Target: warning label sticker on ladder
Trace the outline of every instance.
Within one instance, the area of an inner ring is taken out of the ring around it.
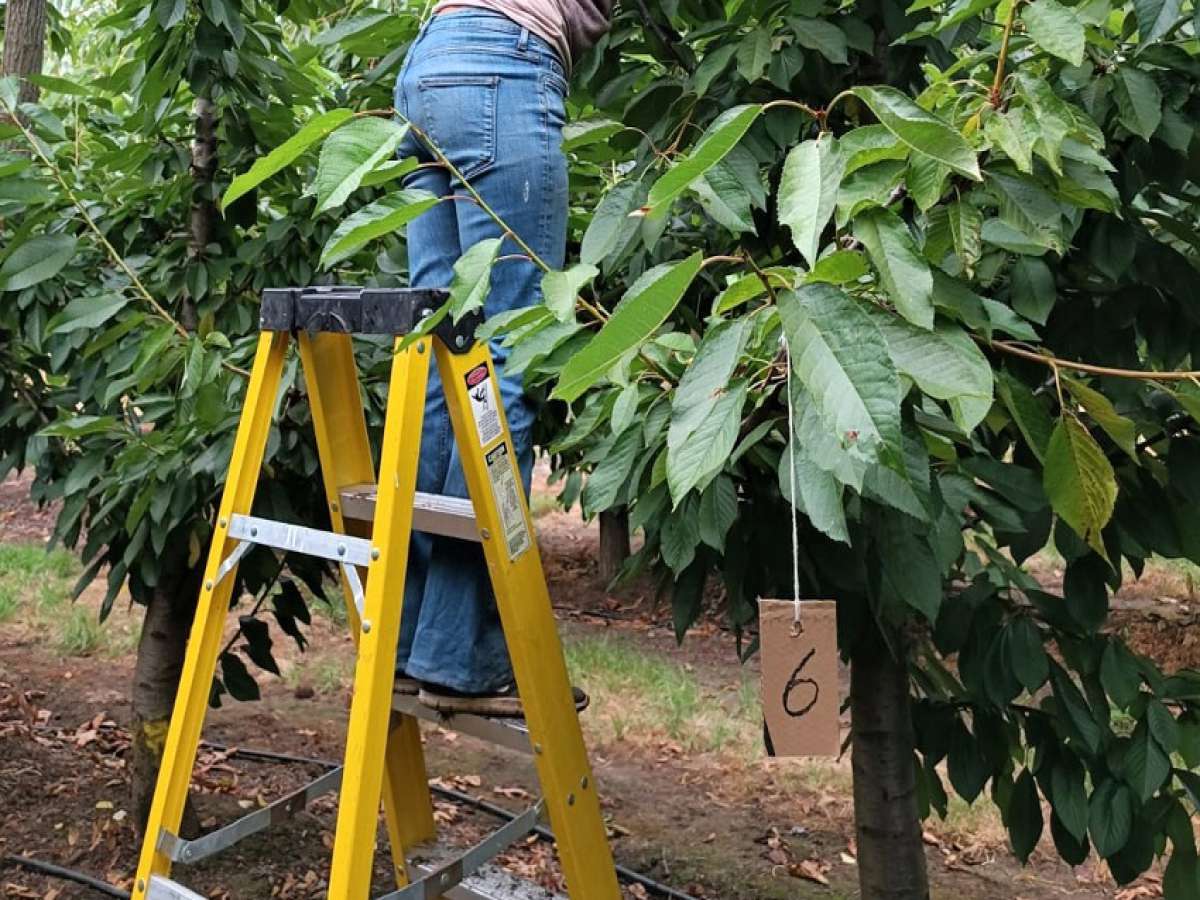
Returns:
[[[499,406],[499,397],[493,386],[493,380],[486,364],[482,364],[466,372],[465,378],[472,414],[479,437],[481,446],[486,447],[502,434]]]
[[[520,497],[521,485],[514,460],[510,456],[507,443],[501,443],[485,455],[488,474],[504,534],[510,560],[515,560],[530,548],[531,539]]]

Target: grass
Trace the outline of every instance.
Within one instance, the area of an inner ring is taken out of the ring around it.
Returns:
[[[760,722],[755,684],[748,678],[733,690],[724,692],[706,688],[689,668],[671,659],[641,649],[632,641],[606,635],[568,639],[565,650],[572,678],[592,695],[596,711],[584,719],[601,732],[596,736],[603,741],[640,743],[668,739],[693,752],[731,753],[743,757],[758,752]]]
[[[48,551],[39,546],[24,544],[0,544],[0,623],[15,621],[44,637],[46,645],[64,656],[90,655],[99,652],[115,655],[127,652],[137,645],[138,627],[135,621],[100,623],[96,603],[72,603],[73,584],[82,569],[78,561],[72,554],[62,550]]]

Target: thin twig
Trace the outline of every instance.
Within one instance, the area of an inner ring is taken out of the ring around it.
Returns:
[[[1050,354],[1027,350],[1007,341],[989,341],[977,339],[986,346],[1008,354],[1044,364],[1054,369],[1064,368],[1101,376],[1160,382],[1181,381],[1196,382],[1200,377],[1200,371],[1176,371],[1162,372],[1116,368],[1063,359]]]
[[[1009,46],[1015,23],[1016,13],[1021,0],[1012,0],[1012,2],[1005,25],[998,57],[996,71],[990,94],[990,101],[993,108],[999,108],[1001,101],[1001,97]]]

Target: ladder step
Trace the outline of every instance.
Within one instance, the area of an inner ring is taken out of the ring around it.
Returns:
[[[394,711],[428,721],[448,729],[473,736],[485,741],[527,754],[532,752],[528,729],[524,720],[515,718],[491,718],[465,714],[447,715],[432,709],[419,701],[418,697],[411,695],[393,694],[392,707]]]
[[[157,875],[151,876],[145,896],[147,900],[205,900],[204,897],[169,879]]]
[[[414,499],[413,530],[476,542],[480,541],[472,502],[467,499],[417,492]],[[373,484],[350,485],[340,491],[340,495],[343,515],[351,520],[374,521],[377,487]]]
[[[370,565],[372,543],[368,540],[283,522],[244,515],[232,515],[229,528],[229,537],[235,540],[323,558],[334,562],[362,566]]]
[[[243,839],[266,829],[294,816],[305,809],[316,799],[340,788],[343,770],[339,767],[326,773],[307,785],[223,827],[194,840],[184,840],[165,830],[159,833],[158,848],[174,862],[192,864],[212,856],[232,846]]]
[[[434,867],[420,878],[407,886],[383,896],[378,900],[435,900],[476,872],[486,863],[512,844],[531,833],[537,825],[542,811],[542,802],[540,801],[520,815],[513,819],[462,854]]]

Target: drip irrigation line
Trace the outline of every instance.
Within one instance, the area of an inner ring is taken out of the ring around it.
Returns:
[[[90,888],[95,891],[120,900],[129,900],[130,893],[105,882],[77,871],[46,862],[22,856],[8,855],[0,859],[0,864],[11,865],[56,878],[73,882]]]
[[[0,858],[0,864],[20,867],[37,873],[83,885],[107,896],[125,900],[130,900],[130,893],[79,871],[23,856],[10,855]],[[238,758],[253,761],[303,764],[321,767],[330,770],[338,768],[340,764],[335,761],[252,749],[235,748],[203,740],[201,746],[212,751],[229,753],[230,758]],[[439,796],[507,821],[515,819],[517,815],[503,807],[465,793],[435,785],[430,785],[431,791]],[[658,896],[676,900],[699,900],[691,895],[680,891],[617,863],[614,870],[621,879],[640,885]],[[538,824],[531,832],[539,838],[551,842],[556,840],[552,830]]]
[[[341,765],[336,761],[251,749],[234,748],[210,742],[202,742],[202,746],[217,752],[229,752],[231,757],[259,761],[304,764],[334,769]],[[512,821],[517,815],[505,808],[465,793],[435,785],[430,785],[430,790],[439,796],[473,808],[506,821]],[[639,884],[655,895],[673,900],[699,900],[692,895],[682,892],[622,865],[616,863],[615,870],[619,877],[626,881]],[[538,824],[531,832],[541,839],[551,842],[556,840],[552,830]]]

